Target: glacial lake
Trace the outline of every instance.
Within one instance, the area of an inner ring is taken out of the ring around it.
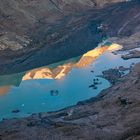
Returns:
[[[119,51],[116,56],[108,47],[104,48],[100,47],[99,49],[97,48],[87,53],[82,56],[70,59],[66,61],[61,62],[44,67],[33,70],[26,72],[16,74],[0,76],[0,120],[4,119],[24,117],[28,116],[34,113],[43,112],[48,112],[55,111],[71,106],[76,105],[80,101],[86,100],[99,94],[102,90],[107,88],[112,85],[105,79],[98,76],[102,75],[102,71],[112,68],[118,68],[119,66],[130,67],[134,63],[140,62],[140,59],[136,59],[124,60],[121,57],[122,51],[119,55]],[[89,88],[89,86],[93,84],[94,79],[98,81],[96,88]]]

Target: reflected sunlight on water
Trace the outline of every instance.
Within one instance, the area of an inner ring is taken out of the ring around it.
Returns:
[[[122,47],[120,45],[116,44],[111,44],[113,45],[107,46],[98,47],[86,53],[81,57],[79,61],[75,63],[71,61],[71,62],[66,63],[62,65],[59,65],[59,62],[57,67],[53,69],[51,69],[47,67],[45,67],[37,69],[32,70],[26,73],[22,80],[37,79],[45,79],[43,78],[52,79],[60,79],[66,75],[71,69],[75,67],[78,68],[82,68],[88,66],[90,64],[100,56],[107,51],[112,51],[110,52],[121,49]]]
[[[123,60],[120,54],[115,55],[111,51],[119,50],[122,46],[115,44],[113,44],[109,46],[104,46],[95,48],[95,49],[88,52],[81,57],[73,58],[63,62],[53,64],[48,66],[17,74],[1,76],[0,81],[1,88],[0,89],[0,105],[0,119],[5,118],[22,117],[27,116],[33,113],[41,112],[56,111],[63,108],[77,104],[77,102],[85,100],[94,97],[100,93],[104,89],[110,87],[110,83],[106,80],[97,76],[102,75],[102,71],[112,68],[122,66],[129,67],[133,62],[136,63],[140,61],[140,59]],[[90,87],[93,82],[93,80],[98,78],[99,82],[95,89]],[[18,110],[18,113],[13,113],[12,110]]]
[[[0,96],[2,96],[8,92],[10,90],[11,86],[3,86],[1,87],[0,88]]]

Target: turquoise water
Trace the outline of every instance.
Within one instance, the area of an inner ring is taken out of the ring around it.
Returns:
[[[107,88],[110,87],[110,83],[106,80],[102,78],[98,77],[101,84],[97,85],[97,89],[89,88],[89,86],[93,83],[93,79],[102,74],[102,71],[111,68],[113,68],[121,66],[130,67],[130,66],[133,62],[135,63],[140,62],[140,59],[123,60],[120,55],[114,55],[114,54],[110,52],[106,52],[101,56],[85,68],[72,68],[72,69],[66,76],[59,80],[46,79],[32,80],[22,81],[20,85],[18,87],[14,86],[11,87],[9,91],[7,91],[7,93],[2,96],[0,96],[0,119],[6,118],[23,117],[27,116],[33,113],[44,112],[56,111],[60,109],[74,105],[81,101],[94,97],[99,94],[102,90]],[[52,90],[57,90],[59,91],[58,95],[54,96],[52,96],[50,92]],[[18,110],[20,112],[15,113],[11,112],[14,110]],[[94,73],[91,72],[91,70],[94,70]],[[15,78],[17,78],[16,75]]]

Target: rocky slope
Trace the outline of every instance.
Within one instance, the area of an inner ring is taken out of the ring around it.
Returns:
[[[134,35],[139,38],[140,6],[140,2],[137,0],[131,2],[127,2],[117,3],[124,0],[80,0],[76,1],[72,0],[68,1],[64,0],[56,0],[58,1],[50,0],[23,0],[19,1],[15,0],[0,0],[0,64],[1,74],[20,72],[23,71],[52,63],[72,57],[80,55],[93,48],[96,47],[99,42],[106,38],[110,38],[114,41],[119,40],[123,44],[133,38],[130,36]],[[122,37],[126,37],[126,40],[120,40],[119,36]],[[135,40],[136,44],[138,44],[140,40]],[[114,38],[111,37],[118,37]]]
[[[42,0],[40,2],[36,0],[0,0],[0,69],[0,73],[12,73],[21,71],[63,60],[70,57],[79,55],[96,46],[104,38],[109,38],[110,41],[119,43],[124,46],[123,50],[128,50],[133,48],[139,46],[140,30],[140,2],[136,0],[129,2],[110,4],[105,5],[99,3],[102,1],[82,0],[71,0],[68,2],[60,0],[56,1]],[[79,102],[78,105],[57,112],[49,113],[41,113],[22,119],[3,120],[0,124],[0,139],[3,140],[60,140],[138,140],[140,139],[140,81],[140,64],[137,64],[128,75],[113,82],[113,86],[106,90],[102,91],[100,95],[87,101]],[[0,94],[8,90],[10,88],[5,86]],[[139,53],[133,53],[132,58]],[[45,5],[49,5],[47,9]],[[82,13],[80,9],[84,9]],[[61,2],[64,2],[62,7]],[[19,76],[20,81],[22,76]]]

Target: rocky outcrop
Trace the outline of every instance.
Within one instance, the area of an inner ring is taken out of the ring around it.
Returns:
[[[127,2],[117,3],[124,0],[110,0],[112,1],[102,0],[97,1],[89,0],[80,0],[76,1],[72,0],[68,1],[64,0],[56,0],[58,1],[50,0],[42,0],[38,2],[37,0],[24,0],[20,1],[12,0],[1,0],[0,7],[0,50],[0,64],[1,74],[14,73],[24,71],[41,66],[47,65],[56,62],[80,55],[97,46],[103,39],[117,36],[117,39],[124,36],[129,38],[130,36],[139,32],[139,20],[140,4],[138,0]]]
[[[122,56],[123,59],[127,60],[133,58],[140,58],[140,51],[138,50],[133,50],[131,51],[127,54]]]

